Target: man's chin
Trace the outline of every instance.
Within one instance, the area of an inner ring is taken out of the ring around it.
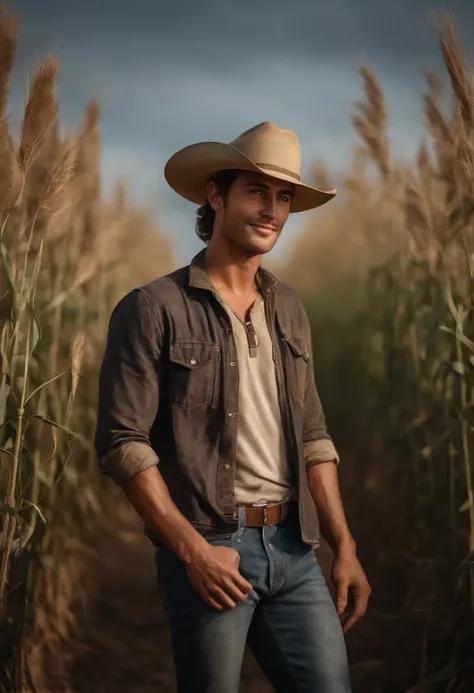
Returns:
[[[268,253],[274,248],[275,242],[270,243],[252,243],[247,246],[246,250],[252,255],[264,255]]]
[[[245,239],[240,239],[239,243],[235,238],[233,244],[235,249],[243,253],[250,258],[255,256],[264,255],[270,252],[276,244],[277,238],[266,239],[260,238],[247,238]]]
[[[272,235],[272,237],[264,238],[257,238],[253,237],[248,240],[248,248],[252,250],[255,254],[265,254],[271,251],[275,245],[279,237]]]

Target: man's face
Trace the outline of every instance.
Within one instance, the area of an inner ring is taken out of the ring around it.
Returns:
[[[294,185],[259,173],[241,171],[230,189],[225,203],[211,184],[211,201],[216,213],[214,233],[248,256],[260,255],[269,252],[274,246],[287,220],[294,191]]]

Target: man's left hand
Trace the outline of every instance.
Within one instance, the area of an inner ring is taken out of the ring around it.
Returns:
[[[365,614],[371,592],[371,589],[364,571],[356,555],[355,551],[342,549],[336,554],[332,570],[332,579],[336,589],[336,604],[339,615],[346,613],[346,618],[343,624],[344,634]]]

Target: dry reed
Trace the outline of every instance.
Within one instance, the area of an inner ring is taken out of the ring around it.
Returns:
[[[0,5],[0,261],[1,265],[0,318],[0,482],[1,500],[0,529],[0,690],[31,691],[68,690],[67,661],[74,656],[73,638],[80,602],[85,606],[94,586],[85,581],[78,605],[77,577],[85,570],[84,555],[99,512],[101,524],[107,522],[107,501],[96,499],[100,482],[89,435],[94,426],[95,381],[112,302],[139,282],[145,282],[171,266],[172,254],[168,241],[159,234],[148,212],[130,207],[123,189],[121,204],[103,198],[100,179],[100,107],[95,100],[88,104],[78,136],[62,140],[59,135],[59,106],[56,95],[56,79],[59,62],[54,56],[43,60],[33,76],[18,143],[12,140],[4,115],[16,42],[15,23]],[[133,235],[134,251],[128,258],[124,252],[131,242]],[[149,265],[141,266],[141,254],[149,259]]]
[[[348,637],[355,691],[395,693],[471,692],[474,685],[472,646],[474,639],[474,468],[473,462],[474,342],[474,223],[472,190],[474,185],[474,85],[453,21],[448,16],[438,26],[438,37],[451,87],[452,111],[447,115],[439,76],[427,72],[427,92],[421,97],[426,134],[412,163],[396,166],[391,162],[386,136],[386,116],[382,90],[370,69],[360,70],[366,98],[356,106],[353,123],[362,141],[364,157],[357,160],[357,169],[342,181],[343,200],[321,217],[321,229],[315,233],[314,222],[303,232],[283,273],[303,293],[313,320],[316,371],[331,428],[347,465],[341,478],[349,515],[357,535],[360,553],[373,585],[372,607],[365,621]],[[367,166],[378,169],[378,181],[369,180]]]
[[[453,112],[446,116],[440,78],[427,72],[427,91],[422,98],[426,135],[410,165],[393,164],[387,136],[387,114],[383,92],[371,68],[361,68],[364,98],[357,106],[352,122],[362,142],[354,153],[354,167],[342,180],[343,202],[318,215],[322,229],[315,234],[313,218],[279,274],[292,282],[306,299],[314,327],[316,371],[331,426],[345,458],[344,493],[362,557],[374,587],[371,611],[349,640],[355,693],[448,691],[462,693],[472,690],[474,514],[472,451],[474,386],[473,273],[473,84],[452,23],[445,19],[438,33],[453,96]],[[76,574],[84,576],[85,539],[97,516],[95,461],[89,443],[94,414],[95,370],[111,307],[116,299],[135,284],[161,274],[173,264],[170,246],[155,230],[150,212],[133,209],[120,182],[110,203],[103,199],[100,177],[100,104],[89,103],[77,139],[61,142],[58,133],[58,106],[55,95],[56,59],[46,58],[33,79],[19,145],[13,144],[3,117],[15,44],[14,22],[0,9],[0,151],[0,197],[2,260],[6,284],[1,292],[0,375],[0,485],[5,498],[0,529],[2,610],[1,643],[20,673],[22,692],[34,682],[38,691],[72,690],[68,677],[68,643],[77,628],[77,614],[71,610]],[[320,162],[314,169],[315,180],[327,187],[329,174]],[[27,589],[35,609],[28,613],[17,584]],[[41,558],[41,567],[32,568],[30,558],[33,548]],[[85,607],[93,585],[89,583],[79,596]],[[5,668],[5,685],[11,685],[14,667]],[[369,172],[372,166],[379,174],[375,185]]]

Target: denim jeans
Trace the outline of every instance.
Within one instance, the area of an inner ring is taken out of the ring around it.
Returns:
[[[240,555],[239,571],[253,586],[252,593],[233,609],[218,611],[208,607],[188,580],[185,566],[170,549],[159,542],[156,556],[159,582],[164,595],[164,607],[169,620],[177,680],[177,693],[237,693],[246,641],[260,666],[277,693],[350,693],[351,689],[344,637],[339,617],[313,549],[302,541],[297,522],[252,529],[241,525],[241,517],[238,530],[231,534],[203,536],[214,545],[233,547]]]

